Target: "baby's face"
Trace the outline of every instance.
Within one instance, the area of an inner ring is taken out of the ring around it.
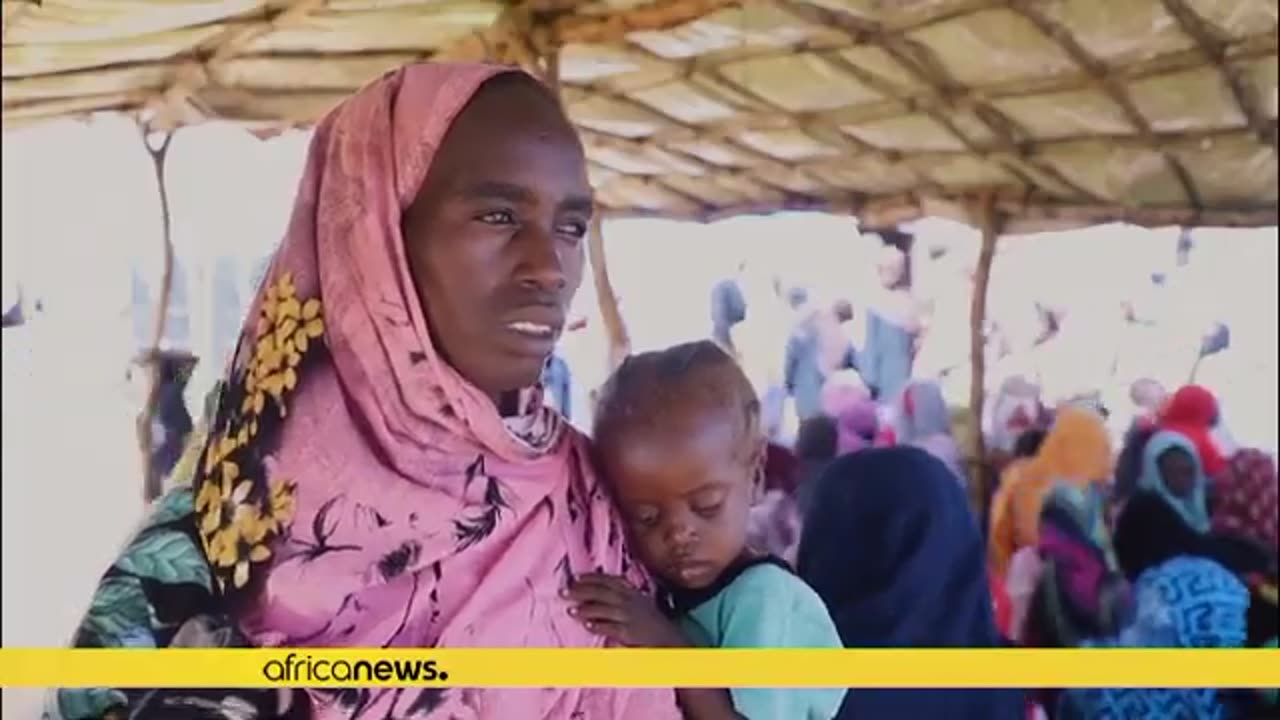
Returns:
[[[675,423],[663,429],[630,433],[613,441],[603,457],[604,469],[614,489],[615,498],[628,526],[633,548],[648,568],[666,584],[686,588],[708,587],[728,565],[744,553],[758,452],[744,446],[744,442],[727,422],[716,423],[705,416],[697,431],[685,432],[674,429],[689,423]]]

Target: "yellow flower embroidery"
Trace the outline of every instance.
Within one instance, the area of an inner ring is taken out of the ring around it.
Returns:
[[[211,439],[207,447],[204,471],[206,475],[211,475],[221,462],[237,449],[236,439],[221,434]]]
[[[234,517],[239,508],[243,506],[252,490],[253,484],[251,480],[239,477],[239,468],[236,463],[226,461],[221,464],[222,482],[217,483],[207,480],[196,502],[198,509],[203,501],[207,505],[201,525],[201,531],[206,534],[212,533],[224,524],[223,517]]]
[[[296,508],[293,485],[287,482],[279,479],[273,479],[270,483],[270,496],[269,519],[274,525],[273,529],[278,530],[289,523],[292,519]]]
[[[199,534],[220,589],[230,583],[236,590],[248,585],[253,564],[265,562],[272,557],[271,539],[291,523],[296,507],[293,484],[277,477],[264,486],[241,474],[241,467],[259,467],[245,452],[251,448],[269,397],[282,416],[286,415],[285,397],[299,384],[298,370],[304,354],[325,331],[319,299],[298,300],[291,275],[286,272],[275,282],[267,286],[255,330],[253,352],[239,373],[245,396],[218,434],[210,436],[204,458],[203,479],[195,504],[200,519]]]
[[[272,398],[283,416],[288,413],[283,396],[297,385],[297,369],[312,339],[322,337],[324,329],[320,300],[312,298],[303,303],[297,299],[291,275],[285,272],[276,283],[268,287],[255,331],[255,346],[245,374],[245,396],[241,408],[242,413],[260,415],[263,411],[268,397]]]

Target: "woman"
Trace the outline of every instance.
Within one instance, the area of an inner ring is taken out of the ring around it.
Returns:
[[[754,549],[779,558],[790,564],[794,565],[802,518],[797,499],[797,484],[799,480],[799,463],[792,451],[773,443],[767,443],[764,470],[763,497],[751,508],[748,526],[748,545]]]
[[[1043,563],[1030,610],[1027,637],[1029,644],[1046,647],[1072,647],[1089,638],[1114,636],[1131,618],[1131,599],[1129,587],[1116,559],[1107,524],[1106,499],[1102,489],[1096,485],[1083,487],[1062,484],[1055,486],[1046,500],[1041,515],[1039,544],[1037,552]]]
[[[856,370],[852,369],[847,369],[832,374],[827,379],[823,386],[820,400],[823,413],[830,417],[835,417],[839,415],[841,410],[856,402],[872,400],[872,394]]]
[[[558,594],[577,573],[598,570],[639,578],[623,544],[621,526],[586,461],[584,439],[541,403],[537,382],[582,277],[584,239],[592,210],[582,148],[552,93],[523,73],[480,65],[413,65],[383,76],[330,113],[315,131],[291,222],[248,320],[209,427],[209,441],[190,488],[175,489],[155,506],[144,528],[107,573],[74,642],[79,646],[294,646],[323,647],[600,646],[599,641],[570,616]],[[75,720],[117,713],[133,718],[474,718],[679,717],[671,691],[583,690],[351,690],[62,691],[48,716]]]
[[[1027,591],[1018,610],[1020,626],[1014,626],[1020,641],[1031,647],[1070,648],[1094,637],[1111,637],[1132,618],[1131,589],[1118,567],[1107,527],[1106,497],[1096,484],[1083,488],[1058,483],[1047,497],[1042,512],[1038,547],[1019,550],[1011,564],[1010,582],[1018,581]],[[1045,708],[1057,707],[1060,690],[1046,689],[1038,692],[1038,704]],[[1029,553],[1033,554],[1038,564],[1022,577],[1019,572]]]
[[[984,436],[988,450],[1002,460],[1013,454],[1015,440],[1023,433],[1038,426],[1042,413],[1039,387],[1021,376],[1012,376],[1003,382],[984,413]]]
[[[897,420],[895,438],[897,443],[921,448],[942,461],[961,483],[965,484],[966,474],[964,470],[962,452],[952,436],[951,415],[939,386],[933,381],[912,381],[902,391],[895,414]]]
[[[1239,648],[1246,643],[1246,614],[1250,601],[1247,590],[1230,572],[1210,560],[1193,557],[1178,557],[1148,570],[1135,583],[1134,593],[1136,614],[1135,621],[1116,637],[1094,640],[1083,644],[1090,647],[1157,648]],[[1113,718],[1139,718],[1154,720],[1205,720],[1235,717],[1235,703],[1245,700],[1214,689],[1190,689],[1106,688],[1102,689],[1072,689],[1062,693],[1057,715],[1060,720],[1107,720]]]
[[[873,446],[879,427],[878,406],[871,399],[851,403],[843,408],[835,417],[837,432],[837,454],[841,455],[859,451]]]
[[[1212,529],[1221,534],[1234,535],[1254,541],[1274,553],[1280,553],[1280,534],[1277,529],[1278,499],[1279,491],[1275,461],[1267,454],[1253,448],[1237,451],[1229,460],[1226,468],[1213,482],[1211,488],[1212,503],[1211,521]]]
[[[827,466],[836,458],[839,441],[839,430],[834,420],[826,415],[818,415],[800,424],[795,445],[795,453],[797,461],[797,486],[796,497],[801,517],[808,517],[820,476]]]
[[[798,574],[818,592],[830,611],[846,647],[996,647],[1002,644],[995,625],[980,536],[962,491],[943,463],[916,447],[875,448],[837,459],[824,473],[802,535],[798,561]],[[999,720],[1023,716],[1023,692],[1002,690],[912,690],[854,690],[847,695],[837,719],[941,718]]]
[[[1121,566],[1128,577],[1135,579],[1143,572],[1175,557],[1196,556],[1213,560],[1242,577],[1257,574],[1274,574],[1275,554],[1248,539],[1214,533],[1206,499],[1208,482],[1193,441],[1177,433],[1162,431],[1152,437],[1145,450],[1138,492],[1126,503],[1117,520],[1115,534],[1116,551]]]
[[[1115,536],[1117,557],[1126,575],[1133,579],[1176,558],[1196,558],[1211,561],[1224,568],[1243,583],[1249,596],[1247,619],[1247,644],[1254,647],[1263,646],[1277,637],[1280,612],[1277,608],[1277,562],[1275,552],[1239,534],[1214,532],[1205,499],[1207,480],[1201,467],[1194,443],[1178,434],[1166,432],[1156,433],[1149,443],[1144,458],[1144,470],[1139,490],[1124,507],[1117,521]]]
[[[807,294],[802,288],[795,288],[798,305],[792,305],[799,316],[788,338],[784,352],[785,384],[794,401],[798,420],[803,421],[822,411],[822,395],[826,382],[836,373],[853,369],[855,362],[853,346],[838,316],[836,307],[807,302]],[[802,292],[806,300],[798,300]]]
[[[1106,483],[1111,477],[1112,459],[1110,439],[1102,418],[1093,412],[1082,408],[1067,406],[1059,411],[1035,458],[1025,464],[1018,464],[1006,468],[992,503],[990,532],[988,550],[992,571],[1001,577],[1006,577],[1010,558],[1020,548],[1038,545],[1039,519],[1044,500],[1057,481],[1078,487]]]
[[[1199,385],[1187,385],[1178,389],[1168,400],[1160,411],[1156,426],[1160,429],[1179,433],[1192,441],[1205,471],[1212,477],[1225,469],[1226,462],[1214,438],[1214,431],[1220,420],[1220,410],[1217,400],[1211,391]]]
[[[897,397],[911,377],[915,343],[920,331],[920,321],[918,309],[910,290],[908,257],[895,246],[886,244],[883,248],[878,267],[881,288],[877,288],[866,312],[866,337],[856,364],[876,398],[885,401]]]
[[[162,495],[165,479],[175,467],[194,428],[194,424],[185,402],[186,387],[198,360],[194,355],[178,351],[159,350],[146,352],[138,361],[139,368],[145,370],[149,378],[154,377],[156,383],[155,394],[155,412],[152,419],[151,434],[152,449],[147,470],[147,486],[144,493],[148,503]],[[145,414],[138,419],[145,419]]]

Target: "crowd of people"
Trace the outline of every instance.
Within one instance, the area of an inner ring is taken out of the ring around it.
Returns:
[[[1273,459],[1217,446],[1203,389],[1183,388],[1136,427],[1128,464],[1114,462],[1102,420],[1092,408],[1042,408],[1024,387],[1012,416],[1025,425],[1002,464],[989,523],[972,508],[975,473],[938,384],[910,377],[900,255],[887,254],[875,329],[859,353],[828,352],[841,320],[815,319],[776,364],[756,368],[734,355],[735,326],[763,317],[758,308],[723,313],[728,328],[710,339],[625,358],[594,401],[592,432],[581,434],[544,401],[541,380],[583,275],[585,237],[593,208],[582,146],[553,93],[525,73],[488,65],[417,64],[386,74],[332,111],[315,131],[291,222],[246,321],[235,355],[147,519],[104,575],[72,642],[78,647],[762,647],[1241,646],[1275,643],[1276,478]],[[61,689],[48,697],[46,720],[352,720],[356,718],[514,720],[1017,718],[1217,718],[1254,713],[1270,701],[1260,693],[1123,689],[1082,691],[705,688]],[[791,437],[774,412],[802,393],[805,415]]]
[[[1005,388],[1033,404],[1008,454],[997,449],[981,463],[964,463],[935,383],[912,380],[892,408],[884,409],[845,377],[836,377],[825,394],[839,400],[803,423],[794,447],[773,446],[781,476],[770,481],[771,499],[754,510],[752,533],[758,545],[781,557],[798,558],[798,572],[823,594],[824,581],[813,577],[805,555],[881,546],[867,539],[856,518],[866,517],[852,502],[837,502],[835,493],[891,492],[905,508],[911,483],[904,453],[880,448],[916,447],[935,462],[916,461],[916,473],[942,475],[958,488],[984,470],[998,478],[988,501],[976,513],[963,493],[936,496],[934,502],[951,504],[930,512],[962,514],[953,524],[935,521],[919,526],[926,539],[903,536],[904,552],[924,552],[936,534],[940,548],[978,546],[982,560],[965,563],[940,553],[919,578],[905,573],[901,582],[924,583],[885,607],[902,624],[929,617],[917,597],[947,609],[934,628],[890,645],[981,646],[961,627],[972,618],[958,610],[959,588],[979,585],[1001,644],[1035,647],[1275,647],[1280,610],[1277,606],[1277,478],[1275,457],[1259,450],[1231,446],[1211,390],[1190,384],[1167,396],[1148,379],[1133,384],[1134,417],[1120,446],[1114,448],[1105,417],[1089,404],[1042,407],[1021,381]],[[1120,718],[1272,718],[1280,711],[1273,692],[1112,688],[1031,693],[1026,699],[1027,717],[1087,719]],[[907,564],[886,568],[878,581],[892,586]],[[855,572],[859,563],[841,554],[839,573]],[[814,538],[841,536],[827,550],[816,550]],[[846,470],[861,464],[886,469],[857,475]],[[850,646],[875,645],[843,635]],[[893,457],[901,458],[903,469],[893,469]],[[885,562],[897,551],[883,548]]]

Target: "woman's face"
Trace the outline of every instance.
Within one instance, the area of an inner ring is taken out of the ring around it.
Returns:
[[[584,242],[593,210],[583,151],[575,133],[548,91],[522,75],[493,78],[472,98],[445,135],[420,192],[402,221],[411,272],[437,349],[458,372],[497,402],[500,395],[535,384],[566,323],[567,308],[581,281],[584,261]]]
[[[1179,498],[1188,498],[1193,492],[1196,482],[1196,473],[1195,462],[1191,455],[1181,448],[1172,448],[1161,454],[1157,461],[1158,467],[1162,478],[1166,486],[1172,494]]]

